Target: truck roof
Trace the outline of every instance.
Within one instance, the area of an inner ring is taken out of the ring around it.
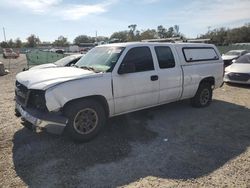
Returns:
[[[99,46],[110,46],[125,47],[129,47],[146,46],[152,46],[159,45],[163,46],[165,45],[179,47],[214,47],[214,45],[212,44],[196,43],[173,43],[157,42],[127,42],[125,43],[116,43],[101,45]]]

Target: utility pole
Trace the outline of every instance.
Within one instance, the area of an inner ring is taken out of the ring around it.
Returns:
[[[6,39],[5,28],[3,26],[3,33],[5,42],[7,42]]]
[[[5,28],[3,26],[3,33],[5,42],[7,43],[6,37]],[[11,61],[9,57],[8,69],[10,72],[10,65]]]
[[[97,30],[96,33],[96,42],[98,42],[97,39]]]

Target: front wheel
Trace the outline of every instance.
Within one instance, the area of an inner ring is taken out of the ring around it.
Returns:
[[[205,107],[209,105],[211,103],[212,99],[213,92],[212,89],[211,84],[207,83],[201,83],[197,91],[195,96],[191,99],[191,102],[192,106],[197,107]]]
[[[67,106],[65,110],[65,115],[68,117],[68,121],[65,132],[73,139],[82,142],[87,141],[95,137],[100,131],[106,122],[106,117],[104,109],[102,105],[95,101],[90,99],[80,101],[76,101]]]

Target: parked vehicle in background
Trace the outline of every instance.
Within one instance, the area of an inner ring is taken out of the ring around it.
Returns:
[[[98,45],[95,43],[80,43],[79,45],[79,49],[80,53],[86,53],[90,50],[96,46]]]
[[[236,60],[234,61],[232,65],[228,66],[225,70],[224,82],[237,83],[246,84],[250,84],[250,53],[249,53],[240,57]]]
[[[53,63],[49,63],[35,66],[29,69],[29,70],[40,69],[49,68],[62,67],[71,66],[78,62],[79,60],[83,55],[84,54],[72,54],[74,55],[70,55],[58,60],[59,61],[57,61]]]
[[[49,131],[58,127],[62,130],[66,127],[65,132],[74,139],[80,141],[85,141],[90,139],[97,135],[106,122],[107,118],[151,107],[185,99],[191,99],[191,104],[195,107],[206,107],[212,102],[213,89],[219,88],[223,82],[223,74],[224,70],[223,61],[218,50],[214,45],[208,44],[192,44],[154,43],[142,42],[140,43],[121,43],[98,46],[89,51],[86,55],[79,60],[74,67],[68,67],[49,69],[32,70],[20,73],[16,77],[16,110],[24,119],[32,124],[32,129],[46,129]]]
[[[246,50],[232,50],[228,52],[227,53],[222,55],[222,58],[224,62],[225,67],[231,65],[233,60],[235,60],[239,58],[241,56],[246,54],[247,53],[249,52]]]
[[[73,45],[69,46],[69,52],[71,52],[76,53],[80,51],[79,46],[77,45]]]
[[[49,52],[54,52],[60,54],[64,54],[65,51],[62,49],[57,49],[53,48],[49,50],[51,51]]]
[[[15,52],[14,52],[12,48],[4,48],[3,51],[3,58],[18,58],[19,56],[19,54]]]

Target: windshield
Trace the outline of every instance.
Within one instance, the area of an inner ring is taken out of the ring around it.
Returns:
[[[106,72],[111,71],[114,66],[118,60],[121,54],[124,49],[124,47],[106,46],[103,47],[96,47],[91,50],[83,57],[76,63],[76,66],[82,68],[89,68],[94,69],[95,72]]]
[[[226,55],[239,56],[240,54],[240,52],[234,51],[230,51],[225,54]]]
[[[55,62],[54,63],[54,64],[59,66],[63,66],[67,65],[67,64],[77,58],[74,56],[67,56]]]
[[[250,64],[250,54],[245,54],[247,55],[242,56],[238,59],[237,59],[235,63],[239,63]]]

